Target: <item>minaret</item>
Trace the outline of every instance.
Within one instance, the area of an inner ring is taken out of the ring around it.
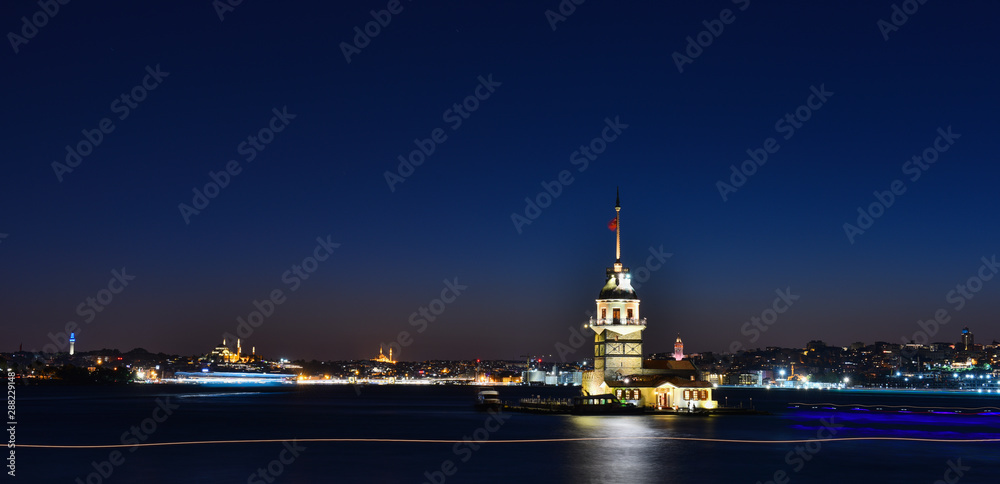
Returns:
[[[69,355],[72,355],[71,356],[75,354],[75,332],[71,332],[69,339]]]
[[[591,320],[589,325],[595,332],[595,353],[593,378],[586,384],[588,393],[593,394],[607,393],[607,387],[601,388],[604,382],[621,380],[630,375],[643,374],[642,332],[645,328],[645,320],[639,317],[639,299],[631,283],[630,269],[621,263],[620,198],[616,190],[615,220],[616,242],[616,255],[614,266],[606,269],[606,281],[596,302],[597,310],[597,317]]]
[[[674,351],[673,356],[676,361],[681,361],[684,356],[683,347],[683,343],[678,333],[676,341],[674,345]]]

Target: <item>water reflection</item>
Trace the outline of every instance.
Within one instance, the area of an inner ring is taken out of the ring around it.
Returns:
[[[672,482],[669,476],[663,475],[664,469],[677,468],[678,447],[682,442],[649,439],[632,439],[600,440],[577,442],[566,447],[570,463],[570,482],[591,483],[620,482]],[[678,435],[672,430],[675,420],[634,416],[579,416],[571,419],[570,428],[573,434],[582,437],[640,437]]]

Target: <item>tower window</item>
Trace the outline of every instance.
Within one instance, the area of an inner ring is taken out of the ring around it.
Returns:
[[[628,319],[632,319],[633,317],[633,309],[629,308],[628,310],[627,308],[627,317]]]
[[[602,319],[606,319],[607,315],[606,314],[606,308],[602,308],[601,311],[601,317]]]
[[[613,311],[613,318],[615,323],[618,324],[620,319],[620,309],[618,308],[614,308]]]

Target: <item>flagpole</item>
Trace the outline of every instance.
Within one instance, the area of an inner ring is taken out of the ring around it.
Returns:
[[[622,267],[620,257],[620,198],[618,193],[618,189],[616,187],[616,207],[615,205],[616,215],[615,223],[616,229],[616,255],[615,272],[621,272]]]

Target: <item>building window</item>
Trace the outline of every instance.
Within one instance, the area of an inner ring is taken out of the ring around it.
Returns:
[[[606,314],[606,308],[602,308],[601,311],[601,319],[606,319],[607,315]]]
[[[613,311],[613,315],[614,323],[616,324],[620,324],[620,309],[618,308],[614,308]]]
[[[627,308],[627,318],[631,320],[633,317],[633,309],[629,308],[628,310]]]

